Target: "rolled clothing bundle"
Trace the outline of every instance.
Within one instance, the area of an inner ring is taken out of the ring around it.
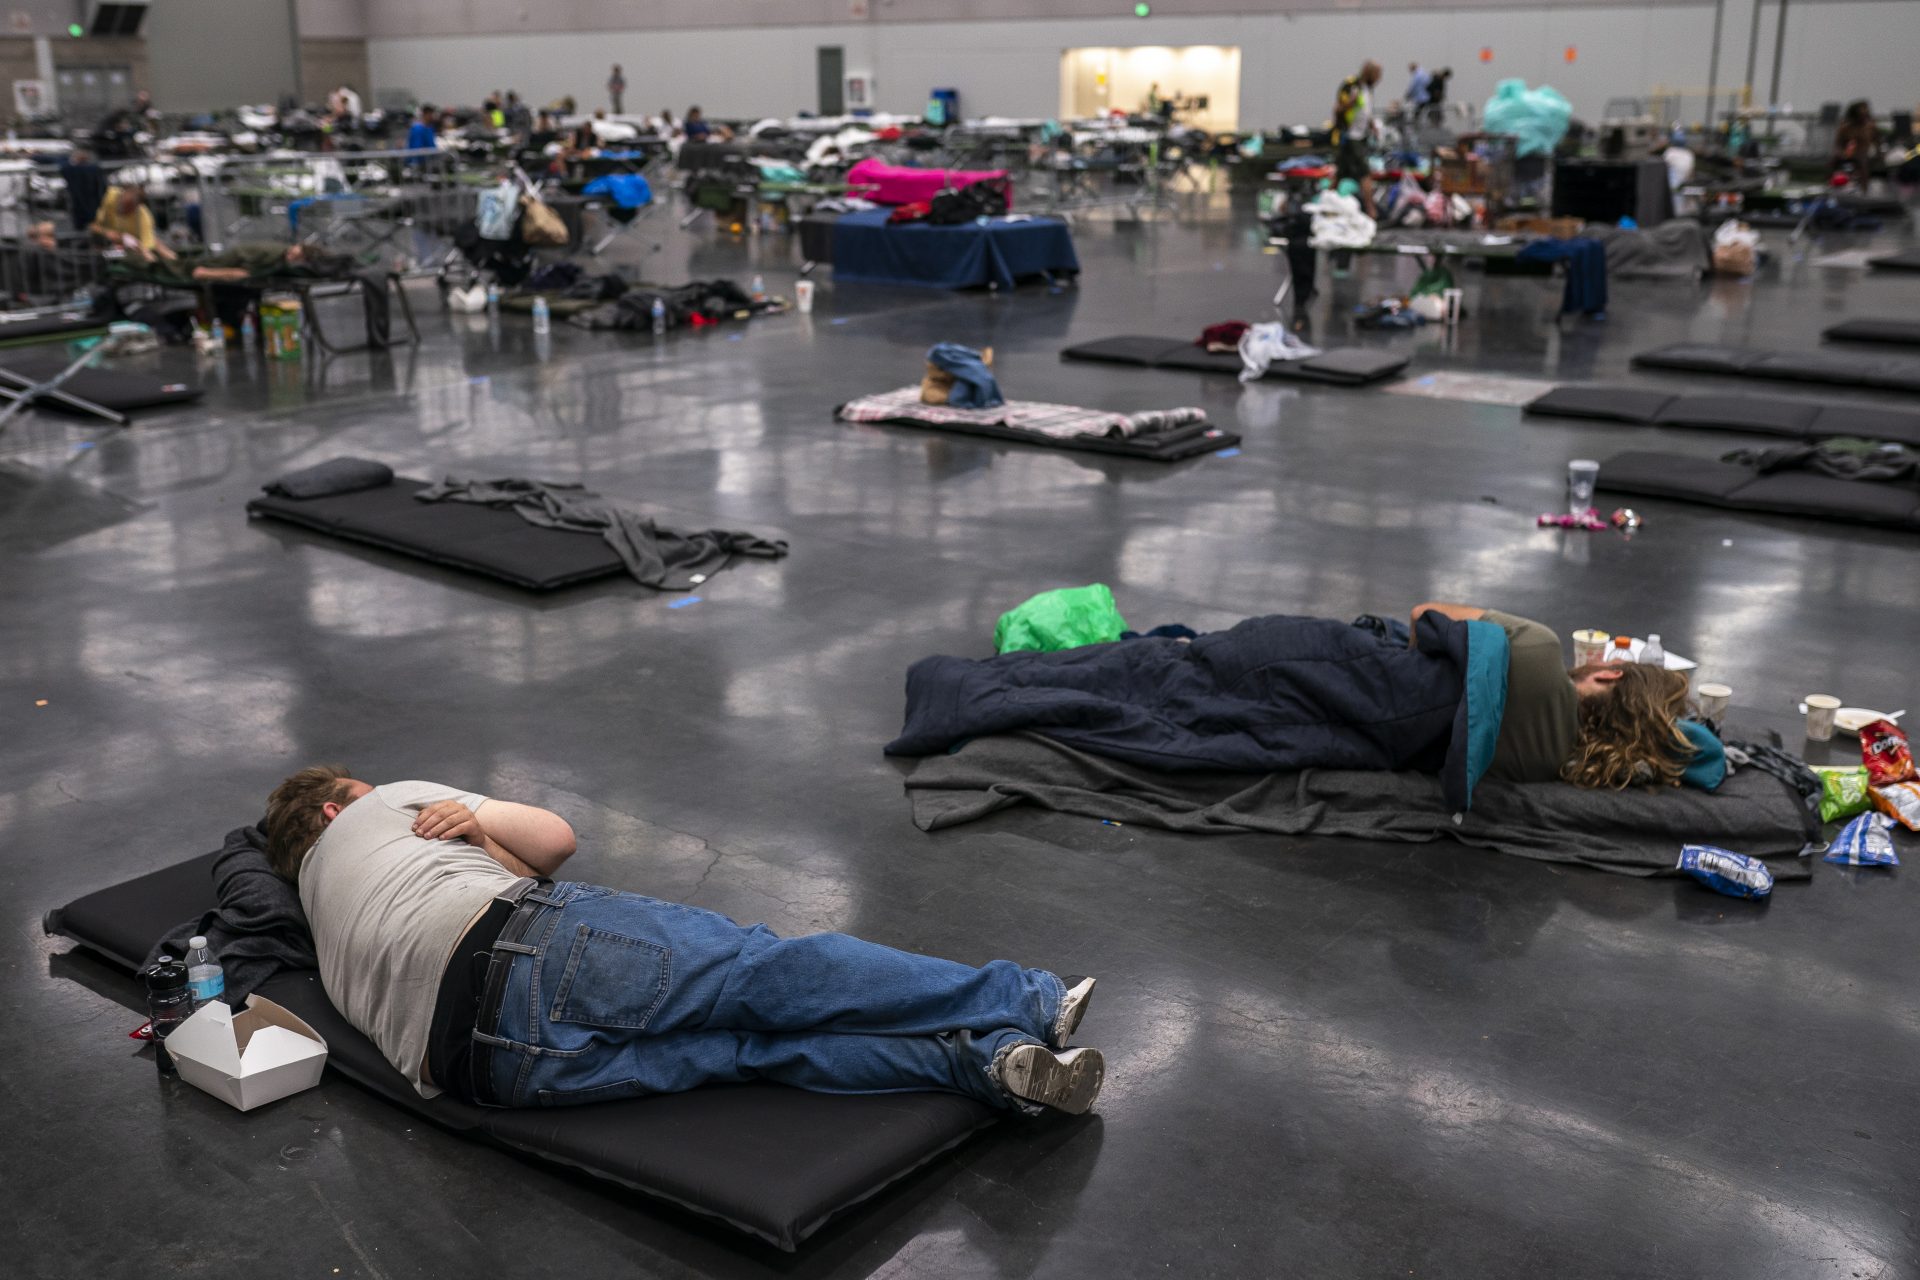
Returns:
[[[930,348],[926,357],[928,368],[922,382],[922,403],[947,404],[956,408],[979,409],[995,408],[1006,402],[989,367],[992,359],[991,347],[982,352],[953,343],[939,343]]]
[[[390,467],[378,461],[342,456],[285,474],[263,487],[266,493],[294,499],[306,499],[344,494],[383,486],[393,482],[394,474]]]

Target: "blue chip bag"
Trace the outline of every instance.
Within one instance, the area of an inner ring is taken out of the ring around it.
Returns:
[[[1871,813],[1862,815],[1847,824],[1830,844],[1824,860],[1830,863],[1859,866],[1899,866],[1899,859],[1893,845],[1890,830],[1892,820],[1885,814]]]
[[[1759,898],[1769,895],[1775,881],[1773,875],[1761,860],[1708,845],[1685,845],[1676,867],[1717,892],[1730,896],[1744,898]]]

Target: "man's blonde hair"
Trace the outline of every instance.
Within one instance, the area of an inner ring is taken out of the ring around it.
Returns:
[[[291,882],[297,880],[301,861],[327,827],[322,807],[327,802],[346,803],[351,775],[346,766],[325,764],[307,767],[284,779],[269,796],[265,819],[269,862],[274,871]]]

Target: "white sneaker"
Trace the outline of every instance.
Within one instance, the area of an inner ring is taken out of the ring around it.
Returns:
[[[1065,1049],[1080,1024],[1088,1006],[1097,980],[1087,976],[1071,987],[1064,993],[1054,1028],[1052,1042],[1055,1049]]]
[[[1089,1047],[1076,1048],[1058,1052],[1039,1044],[1025,1043],[1008,1050],[999,1064],[998,1081],[1002,1089],[1013,1098],[1033,1103],[1069,1114],[1083,1114],[1092,1108],[1103,1083],[1104,1059],[1099,1050]]]

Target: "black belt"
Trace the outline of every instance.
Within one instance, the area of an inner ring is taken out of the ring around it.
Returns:
[[[552,881],[522,877],[498,895],[455,947],[437,997],[428,1044],[427,1067],[436,1085],[468,1101],[490,1106],[494,1100],[491,1082],[492,1048],[482,1037],[491,1038],[497,1027],[512,957],[536,950],[522,941],[543,908],[560,904],[537,890],[547,888]]]

